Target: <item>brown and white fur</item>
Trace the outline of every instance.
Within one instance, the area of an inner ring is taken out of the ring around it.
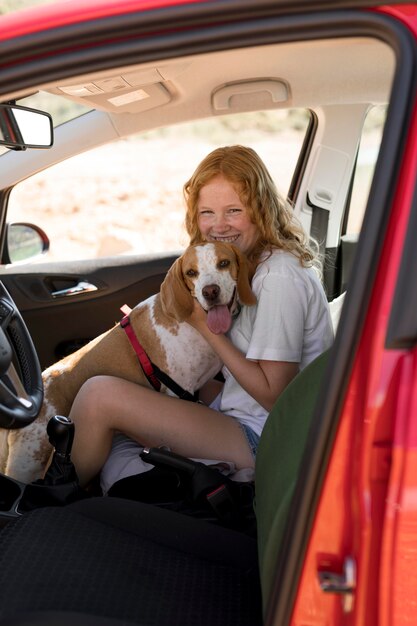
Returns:
[[[255,305],[256,299],[250,288],[247,261],[235,246],[216,242],[190,246],[173,265],[167,274],[159,293],[138,304],[130,314],[131,324],[140,342],[151,360],[185,389],[193,393],[220,370],[222,363],[198,331],[185,322],[193,310],[195,297],[206,311],[220,305],[226,305],[233,315],[239,304]],[[76,352],[43,371],[44,393],[44,402],[38,417],[31,425],[23,429],[2,432],[3,441],[0,447],[0,471],[27,484],[43,475],[52,451],[46,433],[47,422],[54,415],[68,416],[74,399],[82,384],[88,379],[97,375],[114,375],[144,385],[149,385],[138,362],[136,355],[123,329],[118,325],[101,335]]]

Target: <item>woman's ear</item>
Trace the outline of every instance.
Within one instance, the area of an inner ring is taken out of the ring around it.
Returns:
[[[182,273],[182,256],[173,263],[161,286],[160,293],[161,306],[165,315],[173,317],[179,322],[185,321],[191,314],[193,310],[193,299],[184,281]]]
[[[256,297],[251,288],[250,281],[253,275],[253,271],[251,270],[246,256],[236,246],[232,246],[235,253],[238,264],[238,268],[237,289],[239,300],[241,304],[250,306],[256,304],[257,300]]]

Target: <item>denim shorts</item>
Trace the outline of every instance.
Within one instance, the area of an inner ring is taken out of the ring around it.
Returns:
[[[245,424],[238,422],[247,440],[252,454],[255,460],[260,437],[252,428]]]
[[[257,450],[260,440],[260,436],[256,434],[252,428],[245,424],[238,422],[244,434],[247,441],[252,454],[255,459],[256,457]],[[210,403],[209,407],[220,412],[221,393]]]

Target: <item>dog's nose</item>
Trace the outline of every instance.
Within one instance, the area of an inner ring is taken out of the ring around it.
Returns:
[[[203,287],[202,291],[203,297],[204,297],[206,301],[211,302],[209,303],[216,301],[220,293],[220,288],[218,285],[214,284],[210,284]]]

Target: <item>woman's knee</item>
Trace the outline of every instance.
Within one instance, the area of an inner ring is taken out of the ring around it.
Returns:
[[[75,419],[80,414],[91,416],[101,412],[106,405],[108,398],[114,394],[113,389],[112,378],[108,376],[94,376],[83,383],[74,400],[71,412],[73,413]]]

